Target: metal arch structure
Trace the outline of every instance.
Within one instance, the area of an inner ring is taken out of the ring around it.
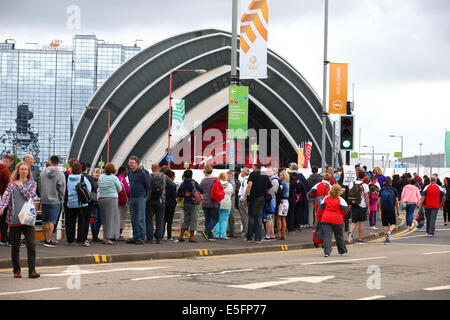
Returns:
[[[188,69],[205,69],[209,71],[202,75],[186,72],[175,74],[173,86],[173,96],[186,99],[186,116],[194,118],[191,125],[186,126],[187,132],[194,131],[194,122],[201,119],[202,103],[222,91],[222,97],[209,106],[208,113],[219,111],[227,102],[228,98],[223,92],[230,84],[231,34],[220,30],[208,29],[178,35],[162,41],[142,51],[118,68],[95,93],[88,105],[98,108],[111,110],[110,145],[110,157],[116,165],[122,165],[129,155],[145,156],[151,150],[162,158],[167,150],[157,141],[167,139],[169,74],[173,71],[181,68]],[[321,101],[311,86],[296,69],[272,50],[268,50],[268,78],[264,80],[243,80],[240,84],[249,86],[251,98],[261,111],[271,115],[289,143],[285,148],[291,148],[296,152],[296,146],[306,140],[314,141],[311,162],[320,166],[321,116],[322,108]],[[71,142],[69,158],[76,158],[94,164],[101,159],[106,159],[107,147],[107,114],[96,109],[83,111]],[[327,143],[326,161],[331,164],[332,130],[331,120],[327,119],[326,139]]]

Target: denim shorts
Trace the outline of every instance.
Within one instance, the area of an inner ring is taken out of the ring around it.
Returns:
[[[52,204],[54,205],[48,204],[42,204],[42,223],[49,223],[56,224],[61,208],[61,204]]]

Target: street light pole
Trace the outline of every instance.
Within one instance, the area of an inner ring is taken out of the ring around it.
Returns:
[[[418,174],[420,177],[420,165],[421,159],[422,147],[423,143],[419,143],[420,149],[419,157],[418,168]]]
[[[327,66],[330,61],[327,61],[328,41],[328,5],[329,1],[325,0],[325,12],[324,35],[324,58],[323,81],[323,96],[322,119],[322,134],[321,147],[322,157],[321,161],[322,173],[326,172],[325,171],[326,159],[326,141],[325,137],[326,131],[326,124],[327,110],[326,106],[327,98],[326,100],[327,86]]]
[[[375,155],[374,150],[374,146],[372,146],[364,145],[363,147],[373,148],[372,149],[372,169],[376,168],[375,167],[374,164],[374,153]]]

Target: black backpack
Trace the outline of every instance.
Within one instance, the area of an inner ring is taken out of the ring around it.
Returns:
[[[271,183],[273,180],[277,180],[279,185],[279,186],[276,193],[275,194],[276,201],[276,205],[278,205],[280,204],[282,199],[283,199],[283,192],[282,181],[277,177],[271,179]]]
[[[80,182],[75,186],[78,198],[78,202],[81,204],[87,204],[91,202],[91,200],[90,193],[86,184],[84,181],[84,176],[82,173],[81,178]]]
[[[150,200],[160,200],[164,192],[165,186],[165,177],[164,173],[157,173],[155,174],[151,174],[150,177],[151,192],[150,193]]]
[[[359,184],[354,183],[353,187],[350,190],[348,196],[348,204],[353,206],[358,205],[358,207],[362,200],[362,198],[361,197],[363,193],[363,188],[362,184],[363,183]]]

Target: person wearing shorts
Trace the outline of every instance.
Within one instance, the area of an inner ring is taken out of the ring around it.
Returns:
[[[365,175],[365,171],[359,171],[358,176],[358,180],[354,184],[361,185],[362,189],[361,196],[361,201],[359,205],[354,205],[350,207],[352,223],[350,227],[350,232],[348,233],[348,237],[347,242],[352,243],[353,241],[353,233],[359,224],[358,237],[358,244],[363,244],[362,237],[364,229],[364,223],[367,219],[367,206],[369,203],[369,189],[368,185],[364,183]],[[353,186],[352,182],[349,187],[349,190],[351,190]]]
[[[385,238],[384,243],[389,245],[391,232],[395,229],[396,225],[396,219],[395,208],[397,208],[397,216],[399,216],[400,209],[399,207],[398,194],[396,190],[392,186],[392,180],[390,177],[386,177],[385,182],[385,186],[380,190],[378,202],[380,209],[381,207],[382,226],[383,224]],[[392,203],[388,206],[382,202],[388,202],[383,195],[383,193],[390,193],[393,195],[393,199]]]
[[[66,184],[64,173],[58,169],[59,159],[56,155],[50,158],[50,164],[40,175],[38,183],[38,187],[42,210],[42,216],[43,230],[45,239],[44,246],[49,247],[56,247],[57,245],[54,238],[54,227],[58,219],[60,213],[62,200],[64,199]]]

